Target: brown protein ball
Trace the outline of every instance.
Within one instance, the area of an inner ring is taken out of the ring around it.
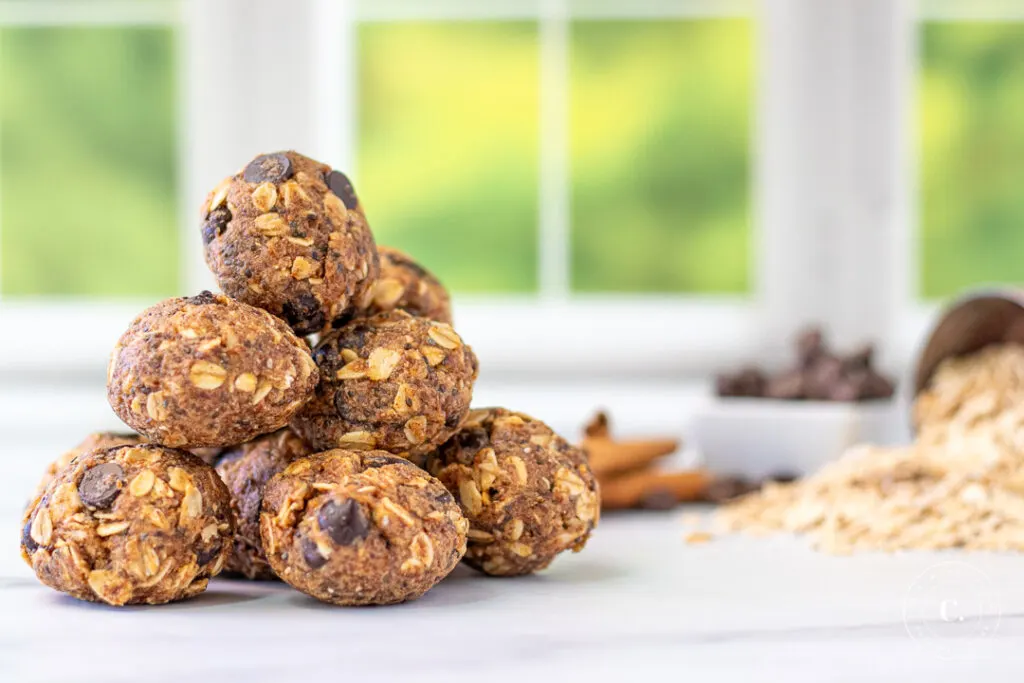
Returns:
[[[548,566],[556,555],[570,548],[577,553],[582,549],[599,518],[600,501],[597,482],[582,450],[571,445],[541,421],[501,408],[488,408],[471,412],[460,432],[426,460],[426,466],[459,500],[463,511],[470,521],[469,544],[465,560],[467,564],[489,575],[512,576],[535,572]]]
[[[225,566],[225,571],[255,580],[265,580],[277,578],[266,559],[260,538],[259,520],[264,488],[268,480],[296,459],[309,455],[313,452],[306,442],[287,427],[276,432],[224,451],[215,469],[227,486],[231,496],[231,504],[236,520],[236,527],[233,548]]]
[[[21,554],[43,584],[79,599],[116,605],[165,603],[198,595],[221,569],[229,551],[233,525],[228,491],[212,468],[185,451],[145,444],[84,452],[62,470],[33,503],[23,519]]]
[[[476,356],[449,325],[412,316],[401,310],[356,320],[324,337],[312,353],[322,376],[314,397],[293,419],[292,426],[318,450],[341,448],[353,450],[381,449],[403,457],[418,457],[434,449],[456,432],[469,410],[473,386],[478,370]]]
[[[367,313],[372,314],[398,309],[406,311],[412,315],[451,324],[452,318],[450,299],[448,292],[436,277],[406,254],[391,247],[379,246],[378,251],[380,258],[380,277],[374,286],[371,303]]]
[[[453,570],[465,552],[468,523],[452,497],[439,482],[408,461],[381,451],[355,452],[336,449],[297,460],[271,479],[265,489],[260,525],[262,540],[270,564],[279,577],[302,592],[323,601],[341,605],[393,604],[418,598]]]
[[[206,291],[196,297],[168,299],[144,311],[121,337],[110,359],[107,388],[108,400],[119,417],[150,441],[172,447],[220,447],[238,444],[282,427],[311,395],[319,377],[307,346],[280,320],[261,310]]]
[[[202,231],[206,260],[223,291],[231,297],[266,310],[286,320],[299,335],[312,334],[366,306],[379,272],[379,261],[373,237],[351,183],[343,173],[293,151],[259,155],[240,172],[226,179],[208,196],[202,207]]]

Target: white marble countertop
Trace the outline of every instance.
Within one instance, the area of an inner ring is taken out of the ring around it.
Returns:
[[[544,574],[518,579],[487,579],[462,568],[418,602],[395,607],[351,609],[328,607],[280,585],[215,580],[206,594],[190,602],[158,607],[117,609],[77,602],[41,586],[16,554],[19,511],[47,463],[92,430],[118,427],[97,386],[1,385],[0,394],[3,472],[0,481],[0,566],[0,683],[238,682],[275,683],[378,681],[500,683],[504,681],[744,681],[922,681],[1007,680],[1024,671],[1024,558],[982,554],[868,555],[838,558],[818,554],[796,539],[717,538],[706,545],[686,545],[679,513],[641,513],[605,517],[584,553],[562,557]],[[683,434],[686,415],[703,393],[700,387],[663,383],[635,384],[591,382],[539,391],[532,383],[483,385],[478,402],[510,405],[536,414],[570,436],[598,405],[610,408],[622,434]]]
[[[605,518],[585,552],[561,558],[541,575],[517,579],[489,579],[462,568],[417,602],[388,608],[341,608],[326,606],[280,585],[215,580],[206,594],[188,602],[159,607],[116,609],[74,601],[39,585],[6,542],[0,554],[0,681],[15,683],[62,681],[102,683],[208,680],[217,682],[382,681],[602,681],[663,680],[785,681],[874,680],[924,681],[1005,680],[1024,670],[1024,558],[986,554],[928,553],[831,557],[813,552],[797,539],[718,537],[704,545],[688,545],[678,513],[636,513]]]

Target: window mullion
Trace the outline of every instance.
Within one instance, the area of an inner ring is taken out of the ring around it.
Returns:
[[[569,134],[568,129],[569,71],[569,26],[566,0],[544,0],[540,22],[540,91],[539,248],[539,289],[542,297],[549,300],[565,300],[569,291],[569,225],[570,219],[569,196]]]
[[[316,139],[315,88],[333,86],[316,82],[308,65],[313,63],[316,42],[311,34],[315,21],[313,0],[305,0],[282,3],[265,0],[185,0],[183,13],[184,24],[183,67],[182,76],[184,156],[183,170],[186,211],[184,217],[185,283],[190,291],[213,284],[203,262],[197,214],[206,193],[223,177],[238,170],[247,160],[261,152],[283,149],[314,150]],[[281,55],[308,55],[307,59],[281,59]]]
[[[762,23],[759,188],[761,313],[769,351],[779,353],[803,325],[819,321],[841,346],[869,339],[887,341],[891,338],[901,273],[892,236],[902,222],[906,189],[901,179],[899,149],[905,136],[896,75],[905,51],[904,0],[839,0],[827,4],[811,0],[775,0],[765,3]]]
[[[311,32],[315,41],[311,70],[314,75],[313,82],[321,86],[313,88],[312,96],[317,100],[313,108],[316,121],[314,147],[311,152],[315,156],[350,173],[356,171],[358,115],[357,86],[357,0],[314,0],[314,10],[311,14]],[[358,176],[354,179],[358,188]]]

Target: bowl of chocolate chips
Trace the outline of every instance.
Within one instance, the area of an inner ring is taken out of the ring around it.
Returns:
[[[821,329],[811,328],[800,334],[795,342],[795,362],[776,371],[752,365],[715,377],[713,396],[694,413],[690,430],[708,468],[718,474],[737,474],[760,479],[783,470],[799,475],[815,471],[854,444],[867,442],[886,443],[900,439],[898,412],[894,407],[895,382],[876,368],[874,347],[868,343],[841,353],[830,348]]]

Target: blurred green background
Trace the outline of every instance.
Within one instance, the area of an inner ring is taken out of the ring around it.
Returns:
[[[919,117],[921,174],[920,237],[921,292],[928,297],[946,296],[977,282],[1024,282],[1024,22],[937,22],[924,25],[922,36],[923,67],[919,83]]]
[[[527,292],[536,290],[538,266],[539,61],[536,23],[459,22],[450,23],[365,24],[358,28],[358,146],[355,182],[378,243],[404,248],[434,270],[448,286],[462,291]]]
[[[164,295],[179,291],[179,241],[176,116],[173,29],[132,27],[26,28],[0,28],[0,292],[5,296],[73,294],[87,296]]]
[[[742,293],[751,289],[751,182],[756,27],[745,19],[669,21],[575,21],[570,26],[567,152],[570,164],[570,286],[577,292],[651,292]],[[173,29],[142,27],[8,27],[0,29],[0,292],[4,295],[160,296],[180,291],[175,49]],[[369,23],[358,28],[358,148],[354,178],[380,242],[409,249],[459,292],[537,292],[539,235],[540,53],[538,25],[533,22]],[[1024,281],[1024,154],[1024,23],[923,23],[918,111],[920,158],[919,291],[926,297],[942,297],[979,281]]]

